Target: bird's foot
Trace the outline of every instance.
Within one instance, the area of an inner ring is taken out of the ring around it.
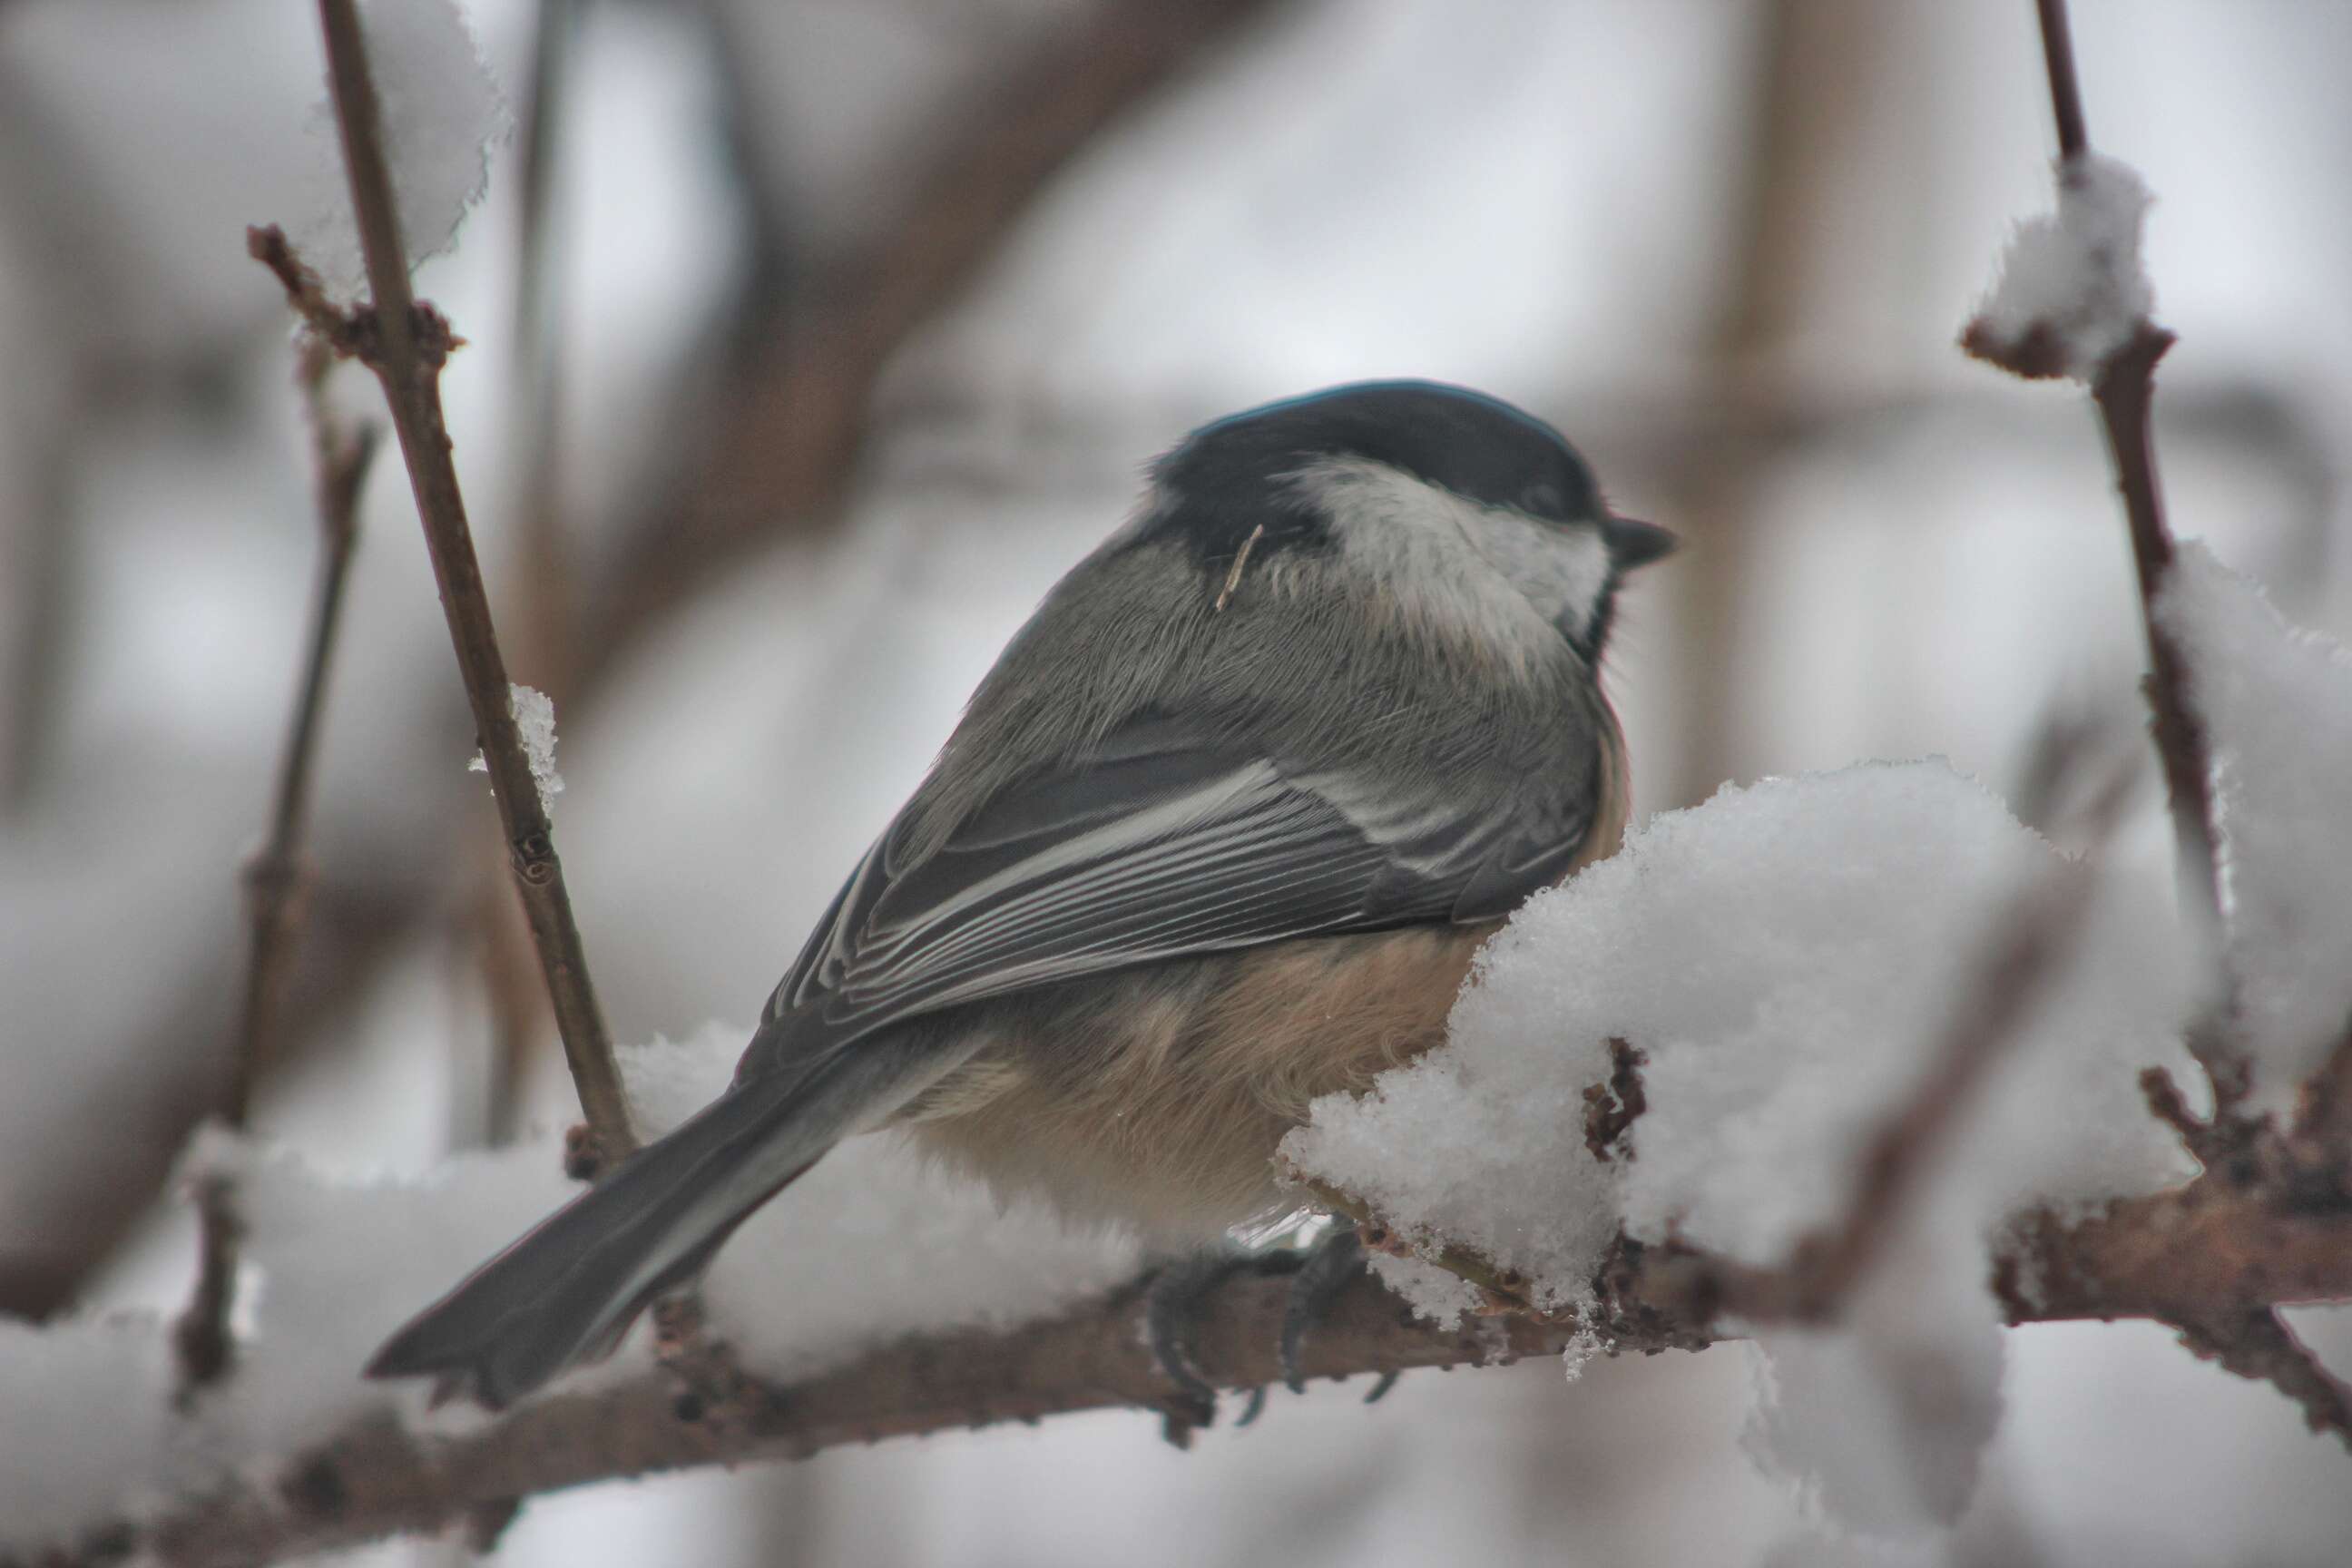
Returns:
[[[1310,1333],[1320,1327],[1333,1301],[1365,1266],[1362,1246],[1355,1227],[1342,1221],[1310,1246],[1250,1251],[1233,1247],[1207,1250],[1171,1263],[1158,1272],[1146,1290],[1147,1330],[1154,1361],[1176,1391],[1163,1406],[1163,1435],[1176,1447],[1188,1447],[1192,1431],[1213,1425],[1217,1393],[1197,1364],[1196,1345],[1201,1307],[1209,1295],[1234,1273],[1245,1271],[1264,1277],[1289,1277],[1292,1282],[1280,1332],[1278,1358],[1283,1383],[1295,1392],[1305,1392],[1304,1349]],[[1265,1409],[1265,1389],[1254,1388],[1236,1426],[1250,1426]],[[1367,1404],[1379,1399],[1395,1384],[1396,1373],[1385,1373],[1366,1397]]]
[[[1213,1425],[1217,1393],[1198,1365],[1196,1352],[1201,1309],[1207,1297],[1234,1274],[1244,1271],[1264,1276],[1296,1275],[1303,1267],[1305,1253],[1286,1248],[1255,1251],[1223,1246],[1202,1251],[1165,1265],[1154,1275],[1146,1289],[1146,1331],[1156,1365],[1176,1390],[1163,1405],[1163,1436],[1176,1447],[1189,1447],[1192,1431]],[[1255,1390],[1240,1424],[1254,1420],[1263,1404],[1263,1389]]]
[[[1279,1363],[1285,1384],[1295,1393],[1305,1393],[1306,1382],[1302,1362],[1305,1343],[1309,1333],[1321,1326],[1334,1300],[1367,1265],[1358,1228],[1342,1220],[1306,1250],[1293,1280],[1283,1322],[1279,1349]],[[1368,1404],[1379,1400],[1394,1385],[1398,1373],[1385,1372],[1365,1399]]]

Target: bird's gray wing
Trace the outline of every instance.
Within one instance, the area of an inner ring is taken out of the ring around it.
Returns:
[[[1584,748],[1592,765],[1560,776],[1510,777],[1503,789],[1464,787],[1463,778],[1432,770],[1298,767],[1248,743],[1202,742],[1171,721],[1142,717],[1108,737],[1081,767],[1034,776],[1004,788],[919,858],[910,852],[911,820],[904,814],[866,856],[769,1004],[764,1022],[799,1014],[833,1047],[886,1025],[966,1003],[1103,972],[1290,939],[1496,919],[1563,873],[1591,832],[1602,776],[1597,748]],[[761,1030],[779,1047],[811,1032]]]

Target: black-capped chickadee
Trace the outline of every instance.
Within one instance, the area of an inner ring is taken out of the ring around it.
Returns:
[[[1629,803],[1624,743],[1598,678],[1621,576],[1672,547],[1664,530],[1612,515],[1580,457],[1549,426],[1495,398],[1430,383],[1351,384],[1248,411],[1198,429],[1156,464],[1136,516],[1059,582],[989,672],[930,773],[855,870],[769,1002],[727,1092],[484,1265],[382,1347],[371,1374],[443,1373],[495,1406],[614,1342],[648,1301],[697,1272],[735,1226],[848,1134],[896,1125],[1003,1193],[1037,1192],[1075,1215],[1123,1221],[1154,1241],[1198,1244],[1286,1205],[1270,1157],[1318,1096],[1366,1089],[1377,1073],[1437,1043],[1476,947],[1527,896],[1617,847]]]

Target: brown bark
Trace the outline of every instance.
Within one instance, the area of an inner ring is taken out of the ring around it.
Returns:
[[[971,1331],[905,1340],[798,1384],[748,1383],[717,1401],[688,1390],[667,1371],[651,1370],[604,1393],[550,1395],[463,1436],[417,1436],[381,1415],[288,1461],[272,1475],[248,1465],[243,1478],[95,1531],[64,1563],[115,1562],[144,1550],[173,1568],[255,1563],[389,1534],[467,1526],[521,1498],[610,1479],[688,1468],[803,1457],[829,1447],[1113,1406],[1160,1410],[1174,1392],[1144,1349],[1141,1289],[1133,1285],[1011,1332]],[[2175,1191],[2118,1202],[2079,1220],[2042,1212],[2022,1221],[1993,1266],[1992,1282],[2010,1322],[2131,1318],[2234,1324],[2279,1303],[2352,1299],[2352,1211],[2290,1213],[2265,1197],[2208,1176]],[[1611,1354],[1698,1348],[1727,1337],[1717,1319],[1769,1320],[1796,1306],[1780,1272],[1739,1268],[1684,1248],[1622,1242],[1599,1278],[1601,1342]],[[1305,1348],[1304,1369],[1314,1378],[1486,1363],[1560,1352],[1585,1331],[1577,1324],[1522,1313],[1475,1320],[1450,1332],[1417,1321],[1368,1277],[1348,1287]],[[1221,1387],[1271,1385],[1288,1280],[1243,1276],[1228,1279],[1204,1303],[1196,1352],[1201,1369]]]

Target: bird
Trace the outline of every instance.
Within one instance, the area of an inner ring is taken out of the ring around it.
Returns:
[[[739,1225],[849,1134],[893,1126],[1005,1198],[1039,1194],[1076,1221],[1118,1223],[1159,1248],[1208,1255],[1237,1226],[1300,1207],[1276,1168],[1276,1147],[1320,1096],[1365,1092],[1378,1074],[1438,1045],[1477,949],[1525,900],[1619,846],[1630,806],[1626,743],[1601,677],[1623,578],[1674,548],[1672,532],[1610,510],[1586,461],[1552,426],[1495,396],[1431,381],[1352,383],[1261,405],[1197,427],[1151,464],[1129,518],[1055,584],[987,672],[927,775],[855,868],[765,1005],[728,1089],[674,1131],[638,1150],[398,1330],[366,1367],[372,1377],[429,1376],[498,1408],[609,1350],[650,1302],[693,1279]]]

